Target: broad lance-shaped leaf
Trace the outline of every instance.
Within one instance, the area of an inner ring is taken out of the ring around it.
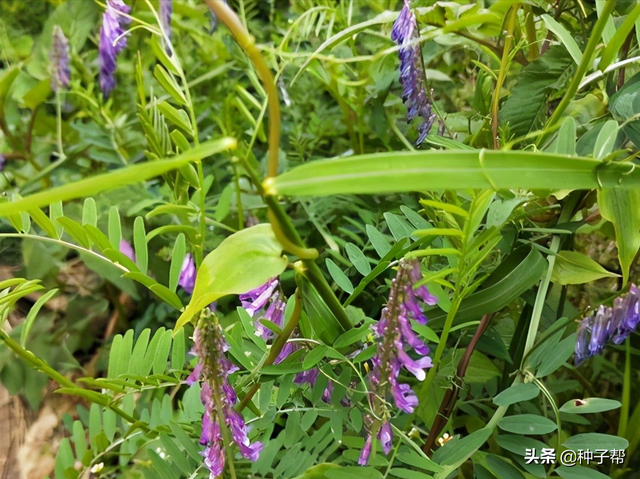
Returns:
[[[640,247],[640,190],[636,189],[630,190],[623,190],[616,188],[605,188],[598,192],[598,203],[602,217],[613,223],[618,247],[618,254],[623,274],[624,283],[626,284],[629,278],[629,269]]]
[[[287,261],[282,255],[282,247],[276,238],[269,224],[260,224],[240,231],[228,237],[213,251],[206,256],[198,270],[194,290],[190,302],[178,320],[174,332],[178,330],[191,320],[196,313],[221,297],[231,294],[242,294],[258,287],[284,271]]]
[[[606,277],[615,277],[619,275],[608,271],[594,260],[584,254],[573,251],[562,251],[558,253],[551,278],[553,282],[563,285],[572,284],[582,284]]]
[[[0,216],[12,215],[38,207],[42,207],[60,201],[66,201],[84,197],[93,196],[102,191],[119,188],[131,184],[137,183],[162,174],[168,171],[179,168],[191,162],[195,162],[225,150],[234,149],[237,143],[234,138],[223,138],[206,142],[174,158],[166,160],[151,161],[123,168],[107,173],[91,177],[62,186],[53,188],[7,203],[0,203]]]
[[[640,168],[634,169],[628,164],[604,163],[600,160],[539,152],[481,150],[477,151],[459,150],[442,151],[430,150],[414,152],[388,152],[309,162],[274,178],[268,178],[264,184],[268,194],[273,195],[324,196],[338,194],[373,194],[424,190],[463,189],[593,189],[603,187],[631,188],[640,187]]]

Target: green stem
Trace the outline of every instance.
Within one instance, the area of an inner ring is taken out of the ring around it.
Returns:
[[[547,399],[552,407],[555,416],[557,428],[557,435],[556,452],[561,450],[562,441],[561,434],[562,430],[562,426],[558,408],[556,403],[548,389],[544,385],[541,381],[531,374],[528,375],[536,385],[540,389]],[[550,469],[549,474],[552,473]]]
[[[518,9],[517,3],[510,8],[508,15],[508,22],[507,31],[505,37],[500,68],[493,97],[492,106],[492,128],[494,149],[499,149],[499,144],[498,137],[499,117],[500,93],[507,75],[507,70],[509,65],[511,44],[513,40],[515,25]]]
[[[565,94],[545,126],[545,131],[549,130],[558,122],[573,99],[579,88],[581,82],[586,72],[592,63],[594,53],[597,46],[600,42],[601,36],[610,15],[613,11],[616,5],[616,0],[607,0],[601,13],[593,28],[589,39],[583,54],[582,60]],[[540,136],[536,144],[538,146],[543,145],[550,133],[550,132]]]
[[[622,402],[618,432],[618,436],[622,437],[626,437],[629,419],[630,407],[631,383],[631,351],[630,338],[627,338],[625,345],[625,368],[623,381]]]
[[[61,104],[61,100],[60,93],[59,90],[56,94],[56,101],[57,135],[57,140],[58,156],[60,161],[64,161],[65,155],[63,151],[62,140],[62,125]]]
[[[63,388],[83,391],[83,397],[88,397],[91,401],[101,405],[110,409],[131,424],[138,422],[137,419],[123,411],[112,403],[110,398],[106,397],[99,393],[81,388],[68,378],[61,374],[50,366],[47,362],[42,359],[37,357],[34,353],[24,348],[18,343],[9,337],[10,336],[0,328],[0,340],[27,364],[35,370],[43,373],[56,382]],[[147,425],[142,424],[138,426],[146,432],[151,432]]]
[[[243,230],[245,222],[242,201],[242,195],[240,187],[239,174],[239,170],[234,161],[232,161],[233,165],[234,173],[234,179],[236,191],[237,212],[238,218],[238,230]]]

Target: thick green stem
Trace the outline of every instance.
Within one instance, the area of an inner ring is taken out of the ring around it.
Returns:
[[[543,145],[548,138],[550,133],[563,115],[566,109],[578,91],[582,80],[586,72],[592,64],[594,52],[600,41],[602,33],[607,23],[608,18],[613,11],[616,5],[616,0],[607,0],[601,13],[592,30],[587,44],[583,54],[582,60],[565,94],[552,115],[547,122],[544,129],[547,133],[540,136],[537,142],[538,147]]]

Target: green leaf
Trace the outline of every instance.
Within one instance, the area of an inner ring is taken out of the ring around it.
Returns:
[[[608,120],[602,125],[595,142],[593,154],[593,158],[603,159],[613,152],[619,129],[618,123],[614,120]]]
[[[380,231],[371,225],[367,224],[366,227],[366,231],[367,235],[377,254],[382,258],[392,249],[391,245]]]
[[[562,465],[555,469],[555,471],[558,475],[564,479],[610,479],[610,477],[595,470],[582,466],[577,465],[573,466],[566,466]]]
[[[418,472],[414,470],[407,469],[401,468],[391,468],[389,472],[394,477],[402,479],[432,479],[433,476]]]
[[[557,138],[554,145],[555,149],[555,153],[559,154],[575,156],[576,155],[577,127],[575,119],[569,115],[562,122],[558,132]]]
[[[562,25],[552,17],[546,14],[541,16],[548,29],[552,31],[560,40],[562,45],[566,48],[576,64],[579,65],[582,60],[582,52],[579,47],[572,34]]]
[[[627,165],[613,162],[604,164],[597,160],[538,152],[489,150],[475,151],[449,151],[427,150],[414,152],[385,152],[309,162],[265,181],[266,193],[272,195],[323,196],[341,194],[378,194],[396,192],[451,189],[455,190],[470,189],[593,189],[603,187],[637,188],[640,184],[640,169],[634,170]]]
[[[457,467],[465,461],[491,436],[493,429],[484,427],[460,439],[454,439],[449,441],[435,452],[433,456],[433,460],[440,465],[447,466]]]
[[[558,345],[551,349],[543,356],[542,361],[536,373],[536,377],[541,378],[554,372],[562,366],[571,356],[575,351],[576,334],[574,333],[561,341]]]
[[[399,449],[397,456],[396,454],[396,459],[403,463],[413,467],[432,472],[438,472],[442,470],[442,467],[433,461],[423,453],[419,453],[414,450],[404,446]]]
[[[163,100],[158,106],[158,110],[170,121],[181,129],[191,137],[194,138],[194,132],[188,116],[186,112],[182,109],[177,109],[172,106],[167,102]]]
[[[109,241],[114,250],[118,251],[122,237],[122,232],[120,216],[117,206],[112,206],[109,211],[108,220],[108,229]]]
[[[528,251],[523,250],[513,253],[513,258],[509,257],[503,263],[493,274],[497,279],[492,284],[481,291],[474,293],[462,301],[453,324],[459,324],[476,319],[485,314],[499,310],[506,306],[538,282],[546,270],[547,262],[540,252],[532,248],[522,260],[520,256]],[[434,323],[443,321],[446,316],[445,312],[437,309],[429,313],[431,327],[435,327]],[[493,278],[490,276],[487,281]]]
[[[55,295],[58,291],[58,289],[53,289],[42,295],[34,304],[29,311],[23,323],[21,333],[20,339],[20,343],[23,348],[26,347],[26,342],[29,333],[36,319],[39,312],[43,305]]]
[[[330,463],[323,463],[314,466],[306,470],[303,474],[296,477],[293,479],[327,479],[327,476],[325,474],[328,470],[341,468],[338,464]]]
[[[465,381],[471,384],[479,383],[483,384],[495,377],[500,376],[501,372],[489,358],[477,350],[474,350],[471,356],[465,377]]]
[[[146,274],[148,266],[148,251],[146,239],[146,235],[144,221],[143,217],[136,217],[133,230],[133,238],[136,261],[138,267],[143,274]]]
[[[624,190],[617,188],[604,188],[598,192],[598,203],[602,217],[613,223],[618,247],[618,255],[623,274],[623,284],[627,283],[629,279],[629,269],[640,247],[640,189]]]
[[[86,198],[83,204],[82,217],[82,226],[89,225],[97,228],[97,207],[94,198],[88,197],[90,198]]]
[[[594,398],[578,399],[573,399],[565,403],[559,410],[562,412],[573,414],[583,414],[603,412],[616,409],[621,407],[621,403],[618,401],[609,399],[593,397]]]
[[[545,119],[545,107],[553,93],[563,88],[565,83],[569,81],[575,67],[572,59],[563,46],[553,46],[545,53],[529,64],[519,73],[517,82],[512,89],[511,95],[502,105],[499,116],[500,124],[508,124],[511,133],[517,137],[523,136],[533,130],[541,128]]]
[[[533,383],[518,383],[504,390],[493,398],[494,403],[499,406],[508,406],[519,402],[531,400],[539,395],[540,391],[538,387]]]
[[[310,369],[320,362],[326,355],[329,349],[329,348],[323,345],[317,345],[308,353],[302,363],[303,369],[307,370]]]
[[[386,221],[390,231],[396,241],[406,238],[410,237],[415,230],[408,222],[401,217],[395,214],[387,212],[383,215]]]
[[[503,430],[517,434],[530,435],[538,435],[551,433],[557,429],[556,423],[545,417],[531,414],[520,414],[520,415],[504,417],[499,423],[498,426]]]
[[[488,454],[486,458],[487,464],[490,468],[496,477],[503,479],[524,479],[524,475],[516,468],[512,465],[501,458],[497,456],[492,454]]]
[[[630,443],[624,438],[612,435],[596,433],[585,433],[583,434],[579,434],[569,437],[563,444],[566,448],[574,450],[585,450],[589,449],[593,451],[597,449],[605,449],[609,450],[616,449],[627,449]]]
[[[352,466],[342,466],[337,469],[330,469],[325,472],[325,477],[328,479],[382,479],[384,475],[372,467]]]
[[[143,181],[180,167],[191,162],[197,161],[225,150],[236,148],[236,139],[224,138],[204,143],[177,157],[167,160],[148,162],[119,169],[115,171],[95,176],[43,191],[13,202],[0,204],[0,216],[6,216],[29,210],[35,207],[42,207],[58,201],[65,201],[97,194],[102,191],[121,187]]]
[[[359,273],[366,277],[371,271],[371,266],[369,263],[368,259],[360,249],[354,244],[349,242],[345,246],[345,250],[349,259]]]
[[[332,278],[340,288],[350,294],[353,293],[354,289],[353,284],[344,272],[328,257],[325,261],[328,270]]]
[[[154,75],[155,77],[166,92],[177,102],[182,105],[188,105],[186,98],[184,94],[172,76],[161,66],[156,64],[154,71]]]
[[[524,436],[507,434],[501,434],[496,437],[496,442],[503,448],[513,453],[523,457],[526,455],[526,449],[533,449],[540,450],[548,447],[546,444],[536,439]]]
[[[230,294],[242,294],[258,287],[282,273],[287,265],[287,259],[282,257],[282,247],[276,239],[270,225],[266,224],[261,224],[240,231],[226,238],[215,250],[208,254],[198,270],[194,289],[191,300],[177,322],[175,332],[192,319],[193,315],[221,297]]]
[[[563,285],[572,284],[582,284],[590,282],[606,277],[618,277],[619,275],[608,271],[595,261],[584,254],[579,252],[563,250],[557,254],[554,268],[551,279],[555,283]]]

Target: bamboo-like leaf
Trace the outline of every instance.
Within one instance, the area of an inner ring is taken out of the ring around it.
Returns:
[[[268,194],[279,194],[303,196],[322,196],[340,194],[373,194],[412,191],[454,189],[591,189],[610,186],[629,188],[640,186],[640,168],[636,171],[626,164],[614,163],[603,163],[597,160],[538,152],[516,151],[441,151],[432,150],[417,152],[396,152],[372,154],[310,162],[264,182]]]
[[[192,162],[197,161],[225,150],[235,148],[237,140],[230,138],[222,138],[204,143],[175,158],[168,160],[154,161],[127,167],[111,172],[95,176],[27,196],[22,199],[8,203],[0,204],[0,216],[6,216],[29,210],[35,207],[41,207],[59,201],[65,201],[97,194],[102,191],[121,187],[143,181]]]
[[[623,190],[616,188],[605,188],[598,192],[598,203],[602,217],[613,223],[618,247],[618,255],[622,270],[625,285],[629,279],[629,269],[640,247],[640,190],[636,189],[630,190]]]
[[[167,71],[161,65],[156,65],[154,71],[154,75],[155,77],[166,92],[177,102],[183,105],[187,105],[187,101],[185,95],[175,81]]]

